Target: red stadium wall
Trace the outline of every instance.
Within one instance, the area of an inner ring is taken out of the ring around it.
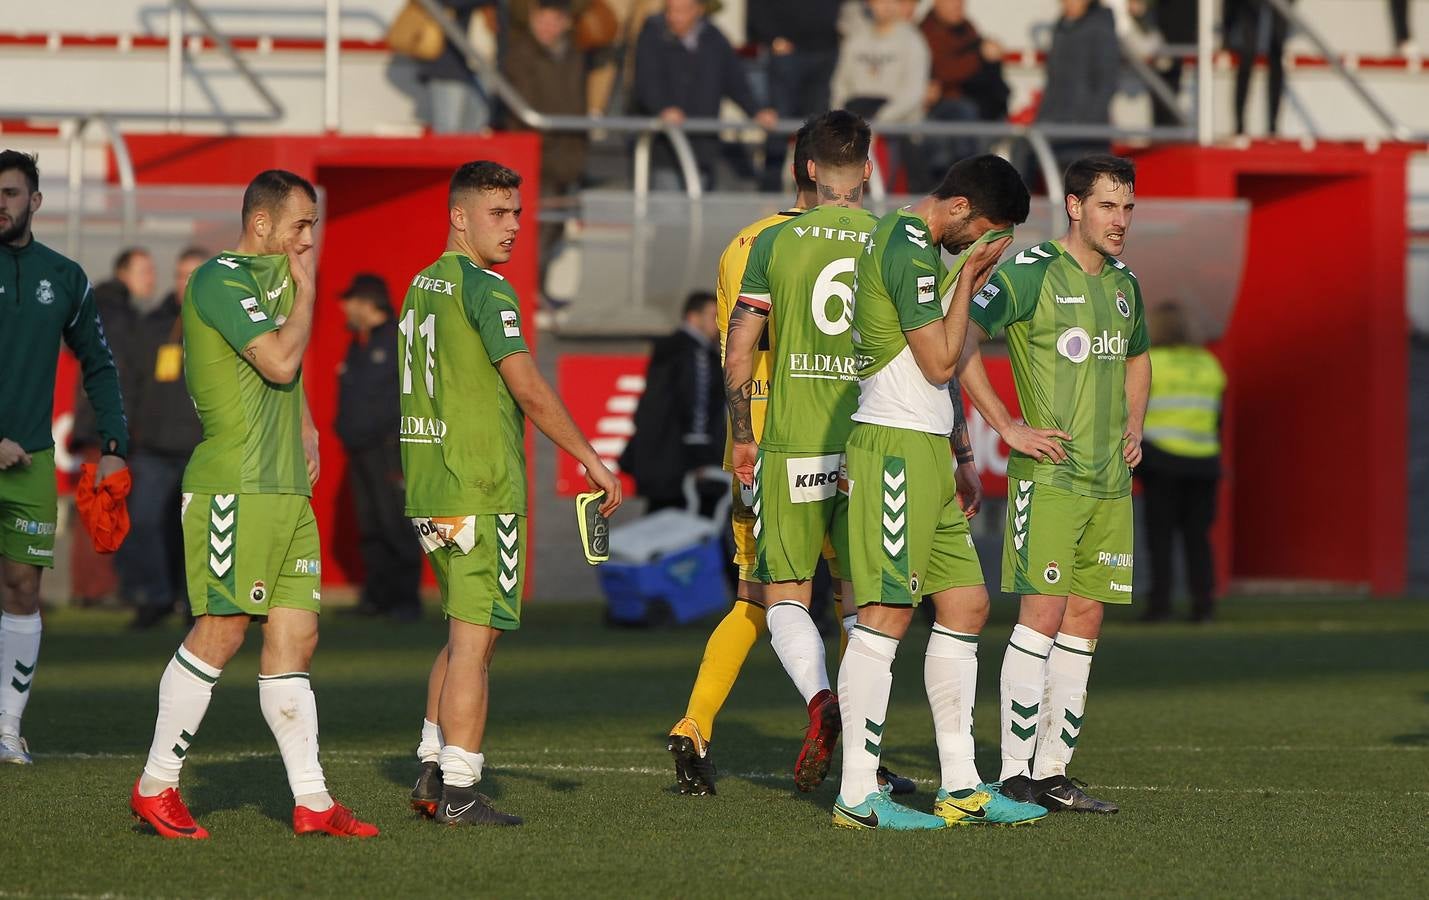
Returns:
[[[345,482],[345,455],[334,431],[337,368],[350,341],[336,297],[356,272],[369,271],[385,277],[398,305],[413,275],[443,252],[447,233],[446,194],[450,174],[459,164],[476,159],[493,159],[520,171],[526,179],[522,191],[527,229],[517,242],[512,261],[500,270],[516,288],[525,306],[527,341],[534,346],[536,335],[532,318],[537,287],[536,204],[539,193],[539,138],[529,134],[500,134],[489,138],[437,137],[406,139],[316,137],[206,137],[163,135],[128,136],[140,184],[244,184],[262,168],[286,168],[315,181],[326,193],[325,221],[321,224],[317,306],[313,337],[304,364],[305,385],[314,417],[322,433],[322,473],[313,502],[323,538],[326,583],[354,581],[362,576],[356,524]],[[238,209],[234,210],[234,240],[238,235]],[[532,587],[534,571],[527,571],[527,588]]]
[[[1146,197],[1245,198],[1252,202],[1245,273],[1231,322],[1220,348],[1228,373],[1227,420],[1237,439],[1227,459],[1235,487],[1222,514],[1235,534],[1232,572],[1235,578],[1312,580],[1368,586],[1376,594],[1402,593],[1406,580],[1408,340],[1405,294],[1407,150],[1396,146],[1370,152],[1358,145],[1319,145],[1309,152],[1293,144],[1268,144],[1247,149],[1170,147],[1138,152],[1138,192]],[[1166,288],[1146,285],[1152,294]]]

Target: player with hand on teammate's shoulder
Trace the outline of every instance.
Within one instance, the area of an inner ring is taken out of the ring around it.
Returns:
[[[410,799],[414,809],[446,825],[519,825],[521,818],[496,810],[477,787],[483,776],[489,669],[500,634],[519,628],[524,574],[528,554],[525,420],[529,417],[548,438],[583,464],[592,490],[605,492],[599,512],[610,516],[622,503],[620,482],[604,465],[537,368],[524,339],[519,300],[513,286],[492,268],[510,261],[521,224],[521,175],[493,161],[476,161],[460,166],[451,178],[447,209],[449,227],[445,253],[413,277],[399,317],[399,377],[402,462],[406,485],[406,508],[437,577],[450,636],[433,663],[417,755],[422,767]]]

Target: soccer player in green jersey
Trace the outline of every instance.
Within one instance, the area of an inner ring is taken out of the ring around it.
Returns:
[[[207,261],[190,276],[182,311],[186,382],[203,428],[203,438],[185,469],[181,512],[189,597],[195,624],[165,669],[159,685],[159,709],[147,762],[131,793],[131,810],[166,838],[207,838],[208,832],[194,821],[178,791],[179,776],[224,666],[241,647],[250,621],[261,621],[263,638],[258,681],[260,708],[276,739],[294,798],[293,832],[370,838],[379,832],[329,796],[318,753],[318,718],[308,671],[317,640],[320,603],[320,543],[309,497],[319,473],[317,435],[303,394],[302,361],[311,333],[315,292],[313,233],[318,217],[315,188],[302,177],[281,169],[259,173],[244,191],[241,235],[236,248]]]
[[[407,510],[436,574],[449,627],[448,643],[438,654],[432,669],[418,755],[423,768],[411,797],[412,807],[446,825],[519,825],[522,819],[495,810],[477,790],[485,760],[482,750],[488,707],[488,671],[499,635],[519,628],[525,564],[528,556],[525,420],[528,416],[545,435],[584,465],[591,489],[605,492],[600,512],[610,516],[621,504],[621,487],[571,419],[563,403],[540,374],[525,343],[516,291],[493,267],[509,261],[520,226],[522,176],[495,162],[477,161],[459,167],[450,181],[446,252],[412,278],[399,320],[401,443]]]
[[[1046,809],[1005,799],[981,780],[975,767],[972,721],[977,668],[977,637],[988,617],[988,599],[967,519],[977,512],[981,491],[953,372],[964,343],[971,297],[982,287],[1011,239],[1008,229],[1026,220],[1031,198],[1016,169],[1002,158],[981,155],[955,164],[932,195],[880,219],[857,265],[853,320],[854,349],[861,361],[859,401],[846,449],[849,502],[849,554],[859,611],[839,675],[839,696],[845,733],[842,784],[831,821],[840,827],[927,831],[953,824],[1017,824],[1045,817]],[[880,790],[875,778],[884,734],[895,653],[923,596],[931,596],[937,618],[926,649],[924,673],[941,763],[942,781],[930,816],[902,807]],[[943,263],[944,249],[957,258],[951,272]]]
[[[85,390],[96,412],[102,445],[97,475],[100,480],[124,468],[128,437],[116,371],[98,314],[89,281],[79,265],[34,239],[30,221],[42,202],[36,158],[8,148],[0,153],[0,244],[5,264],[0,272],[0,571],[4,584],[0,616],[0,763],[27,765],[33,762],[21,733],[22,717],[33,686],[41,639],[39,592],[42,570],[53,565],[57,502],[52,426],[56,371],[61,340],[73,350],[82,366]]]
[[[1090,668],[1106,603],[1131,603],[1133,540],[1130,470],[1141,460],[1141,435],[1152,376],[1142,297],[1136,277],[1120,260],[1134,209],[1135,170],[1130,160],[1095,154],[1072,163],[1065,176],[1068,229],[1063,238],[1027,248],[1003,265],[974,300],[969,316],[978,327],[967,336],[959,374],[980,413],[1012,449],[1008,463],[1009,497],[1003,552],[1002,590],[1022,595],[1019,619],[1005,654],[1001,676],[1001,791],[1013,799],[1036,802],[1051,809],[1115,814],[1118,806],[1089,796],[1065,774],[1082,730]],[[1004,332],[1025,425],[1014,421],[991,387],[979,355],[979,342]]]
[[[839,731],[838,701],[830,691],[822,639],[810,616],[811,580],[827,536],[836,552],[829,569],[848,597],[846,497],[840,488],[843,448],[857,401],[857,363],[849,333],[854,265],[876,220],[862,205],[864,185],[871,169],[868,156],[871,134],[865,121],[841,109],[816,117],[809,131],[809,155],[820,206],[763,230],[754,243],[727,331],[725,373],[736,477],[754,491],[756,575],[765,585],[766,619],[772,646],[807,705],[809,724],[795,768],[796,786],[811,792],[825,777]],[[751,419],[752,356],[768,323],[774,354],[764,430],[756,446]]]

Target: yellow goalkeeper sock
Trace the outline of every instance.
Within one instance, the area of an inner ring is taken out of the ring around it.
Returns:
[[[715,718],[728,696],[748,654],[766,630],[765,609],[751,602],[737,601],[713,632],[708,640],[697,677],[687,707],[686,716],[694,720],[705,740],[710,740]]]

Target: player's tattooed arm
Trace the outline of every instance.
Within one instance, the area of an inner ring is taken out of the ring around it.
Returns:
[[[861,183],[848,190],[840,190],[825,184],[817,184],[821,204],[848,207],[860,203],[863,195],[864,187]]]
[[[954,426],[949,438],[958,466],[974,462],[974,456],[968,432],[966,416],[963,408],[961,387],[958,379],[954,376],[949,385],[949,393],[954,413]]]
[[[740,303],[732,312],[727,330],[725,372],[725,390],[731,425],[731,438],[734,443],[753,444],[755,440],[752,423],[751,406],[753,391],[753,355],[768,317]]]

